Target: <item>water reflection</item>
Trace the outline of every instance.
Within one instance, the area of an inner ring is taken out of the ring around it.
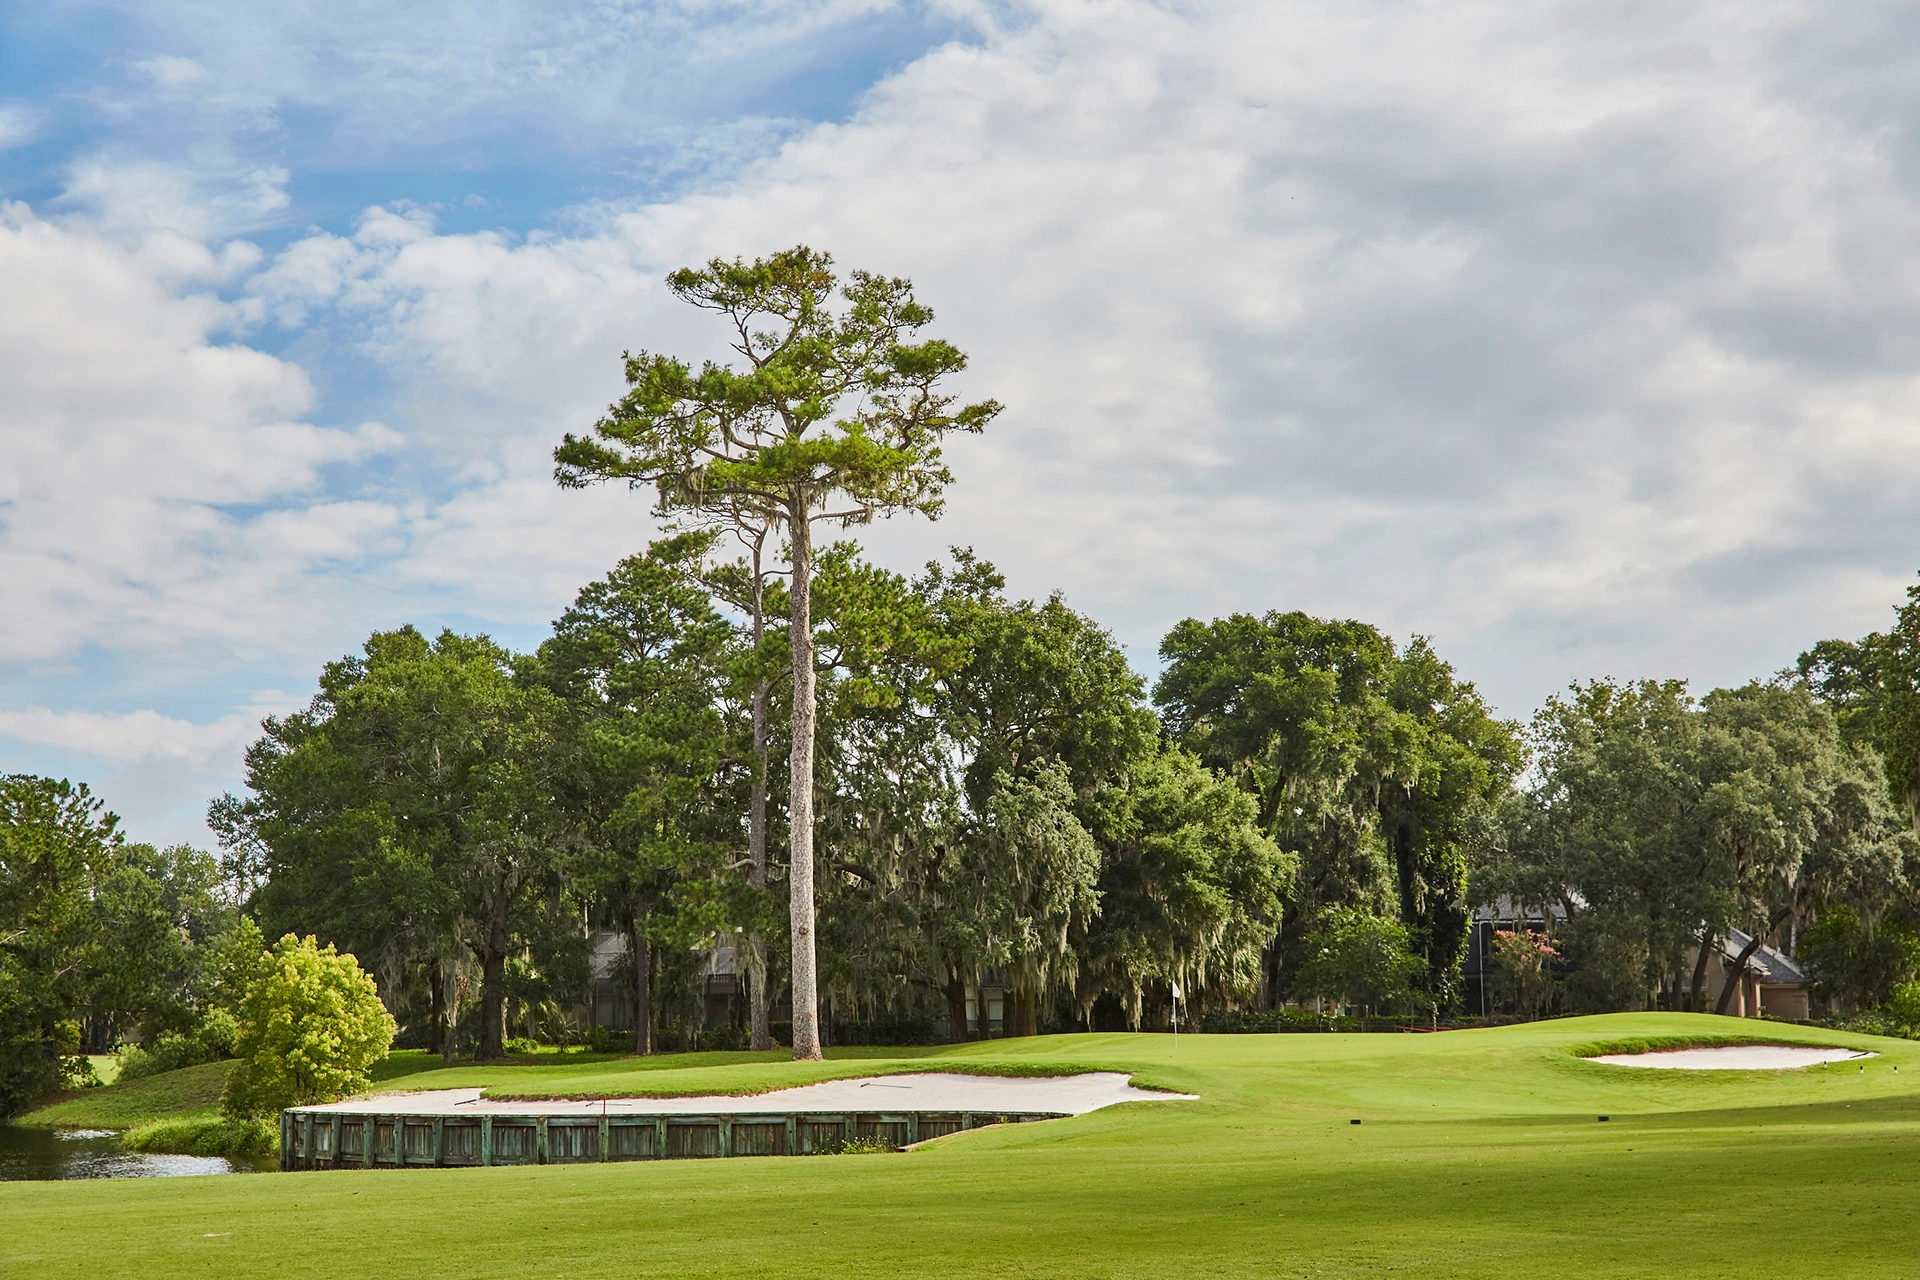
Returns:
[[[122,1150],[116,1132],[93,1130],[51,1131],[0,1125],[0,1181],[187,1176],[259,1171],[278,1167],[274,1157],[206,1157],[186,1155],[133,1153]]]

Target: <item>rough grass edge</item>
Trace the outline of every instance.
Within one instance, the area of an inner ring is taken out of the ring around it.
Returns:
[[[897,1061],[848,1059],[848,1072],[805,1082],[777,1081],[717,1088],[691,1085],[631,1088],[590,1092],[500,1090],[485,1088],[482,1096],[491,1101],[590,1101],[621,1098],[750,1097],[783,1090],[836,1081],[894,1075],[930,1073],[1009,1078],[1055,1078],[1098,1073],[1128,1074],[1112,1066],[1049,1062],[992,1062],[913,1059]],[[1179,1093],[1175,1087],[1150,1082],[1130,1073],[1128,1082],[1134,1087],[1154,1092]]]
[[[179,1154],[202,1156],[239,1156],[270,1155],[278,1152],[278,1125],[266,1119],[255,1117],[238,1119],[222,1115],[165,1118],[140,1125],[125,1132],[120,1139],[123,1149],[133,1152]]]

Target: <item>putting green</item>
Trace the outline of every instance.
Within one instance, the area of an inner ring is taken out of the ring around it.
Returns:
[[[1767,1024],[1765,1040],[1870,1047],[1876,1059],[1793,1072],[1646,1072],[1581,1061],[1574,1051],[1613,1041],[1755,1034],[1755,1024],[1705,1016],[1621,1015],[1436,1035],[1066,1036],[958,1047],[914,1057],[913,1068],[1115,1069],[1202,1097],[1200,1102],[1128,1104],[1069,1120],[961,1134],[908,1154],[429,1171],[360,1171],[75,1184],[0,1183],[0,1271],[31,1277],[772,1276],[1344,1276],[1387,1272],[1482,1277],[1504,1267],[1562,1276],[1901,1276],[1916,1271],[1911,1224],[1920,1208],[1920,1044]],[[739,1060],[677,1072],[693,1087],[730,1092],[789,1084],[819,1068]],[[460,1069],[503,1092],[578,1091],[556,1066]],[[654,1073],[652,1064],[578,1063],[581,1078]]]

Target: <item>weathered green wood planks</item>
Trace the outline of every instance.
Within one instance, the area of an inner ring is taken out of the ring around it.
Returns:
[[[292,1108],[281,1116],[281,1167],[286,1170],[355,1167],[452,1167],[815,1154],[860,1137],[897,1148],[971,1128],[1056,1118],[1058,1113],[888,1112],[862,1113],[734,1113],[718,1115],[569,1114],[565,1115],[363,1115]]]

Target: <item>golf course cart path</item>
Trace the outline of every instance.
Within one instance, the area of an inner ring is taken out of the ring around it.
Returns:
[[[1839,1047],[1755,1044],[1701,1047],[1630,1054],[1615,1054],[1592,1057],[1589,1061],[1625,1067],[1700,1070],[1776,1070],[1802,1068],[1827,1063],[1849,1061],[1874,1057],[1873,1053]]]
[[[1135,1101],[1197,1100],[1195,1095],[1137,1089],[1122,1072],[1100,1072],[1061,1077],[1004,1077],[943,1073],[902,1074],[876,1078],[836,1080],[745,1096],[699,1096],[648,1098],[490,1100],[479,1087],[408,1093],[392,1093],[301,1109],[307,1111],[419,1116],[608,1114],[613,1115],[694,1115],[936,1111],[1078,1115],[1121,1103]]]

